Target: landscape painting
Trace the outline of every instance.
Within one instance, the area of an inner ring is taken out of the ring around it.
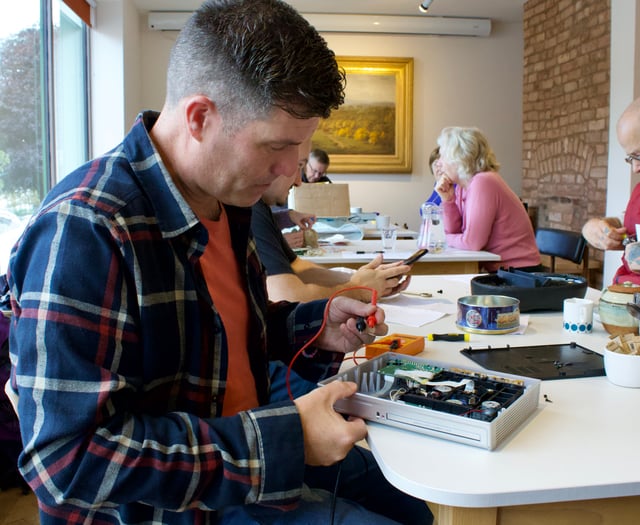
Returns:
[[[339,66],[344,69],[346,76],[345,102],[338,110],[334,110],[330,118],[322,121],[312,139],[313,146],[327,151],[330,155],[332,172],[343,173],[395,173],[411,171],[411,153],[413,58],[337,57]]]

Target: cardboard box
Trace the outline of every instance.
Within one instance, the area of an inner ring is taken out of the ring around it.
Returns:
[[[348,184],[330,183],[303,183],[301,186],[293,188],[290,194],[289,207],[298,211],[306,213],[313,213],[319,217],[348,217],[350,214],[350,204]]]

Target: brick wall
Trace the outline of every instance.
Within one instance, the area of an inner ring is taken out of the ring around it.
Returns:
[[[524,5],[523,150],[522,199],[528,203],[538,225],[579,231],[590,216],[605,216],[607,173],[609,103],[610,37],[610,0],[527,0]],[[602,260],[602,252],[591,250],[591,257]]]

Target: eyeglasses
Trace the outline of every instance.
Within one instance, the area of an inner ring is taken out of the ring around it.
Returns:
[[[309,162],[307,162],[307,166],[308,166],[312,174],[316,176],[322,177],[326,175],[326,171],[322,171],[315,169],[311,166]]]
[[[640,162],[640,154],[630,154],[626,156],[624,160],[629,164],[633,164],[632,163],[634,160]]]

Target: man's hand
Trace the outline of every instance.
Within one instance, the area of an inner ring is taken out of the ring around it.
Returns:
[[[303,230],[311,228],[316,221],[316,215],[307,213],[300,212],[296,210],[291,209],[289,212],[289,216],[292,222]]]
[[[325,327],[319,336],[314,345],[322,349],[346,353],[355,351],[365,344],[370,344],[376,336],[385,335],[389,328],[384,322],[384,311],[376,306],[362,302],[358,300],[343,296],[336,296],[331,303],[327,320]],[[363,332],[358,330],[356,323],[359,317],[367,318],[372,315],[374,316],[376,325]]]
[[[304,232],[300,230],[296,231],[285,233],[283,233],[284,238],[292,249],[300,248],[304,247]]]
[[[618,250],[622,249],[622,240],[626,237],[627,231],[617,218],[593,218],[586,222],[582,230],[582,234],[585,238],[593,247],[605,250]]]
[[[410,281],[410,277],[406,275],[411,271],[411,266],[405,265],[400,261],[386,264],[382,264],[383,259],[383,255],[377,255],[373,260],[362,266],[355,272],[350,280],[351,284],[355,286],[364,286],[376,289],[380,297],[392,295],[406,289]]]
[[[357,391],[356,383],[341,381],[334,381],[294,400],[301,420],[303,430],[305,453],[305,463],[314,466],[327,466],[342,460],[355,444],[366,436],[367,431],[364,421],[358,418],[350,418],[347,422],[333,407],[334,403],[339,399],[351,396]]]

